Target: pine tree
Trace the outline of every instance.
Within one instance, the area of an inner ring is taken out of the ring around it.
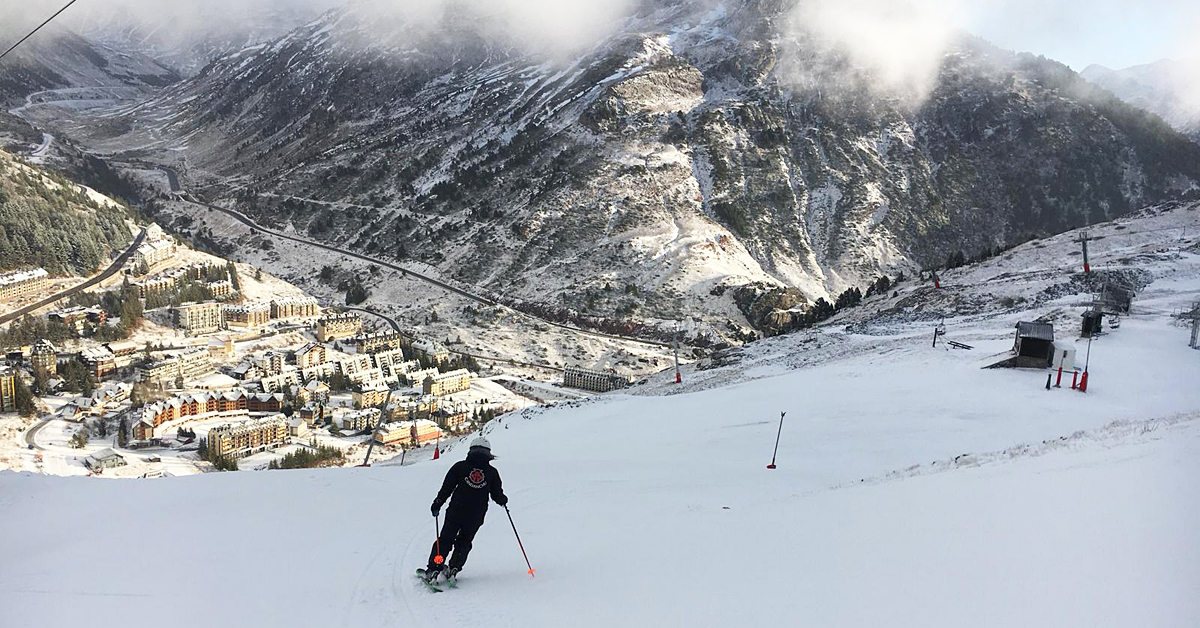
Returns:
[[[227,265],[230,283],[231,281],[232,290],[240,292],[241,288],[239,279],[236,267],[232,261],[229,261]]]
[[[34,396],[21,378],[17,377],[15,382],[14,399],[17,412],[24,417],[28,417],[34,415],[36,411],[34,400]]]

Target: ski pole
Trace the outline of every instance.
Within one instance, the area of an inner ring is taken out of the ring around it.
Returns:
[[[437,548],[437,552],[434,558],[434,563],[440,565],[444,562],[444,558],[440,550],[440,514],[435,514],[435,544]]]
[[[784,417],[786,413],[781,411],[781,416],[779,426],[777,433],[777,438],[774,449],[771,463],[766,467],[769,469],[776,469],[776,459],[778,446],[781,434],[782,426]]]
[[[531,565],[516,528],[507,505],[504,506],[509,519],[520,548],[527,563],[528,572],[533,578],[535,574],[535,570],[534,570]]]

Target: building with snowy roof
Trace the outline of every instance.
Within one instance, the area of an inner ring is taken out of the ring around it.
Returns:
[[[95,472],[101,472],[106,469],[127,465],[127,463],[121,455],[111,448],[105,448],[87,456],[84,461],[85,465],[91,470]]]
[[[10,300],[38,293],[46,289],[49,284],[49,274],[45,269],[41,268],[28,269],[12,271],[0,274],[0,300]]]

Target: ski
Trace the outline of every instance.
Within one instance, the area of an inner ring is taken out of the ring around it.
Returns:
[[[443,589],[439,588],[433,581],[426,579],[426,570],[419,567],[416,571],[416,575],[419,580],[433,592],[443,592]]]

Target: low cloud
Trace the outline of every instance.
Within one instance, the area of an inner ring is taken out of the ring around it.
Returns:
[[[934,88],[943,56],[959,33],[952,18],[954,6],[950,3],[924,2],[917,4],[884,0],[801,0],[786,18],[786,31],[795,47],[789,60],[788,74],[800,87],[812,87],[829,90],[845,86],[866,87],[879,93],[917,101],[923,100]]]

